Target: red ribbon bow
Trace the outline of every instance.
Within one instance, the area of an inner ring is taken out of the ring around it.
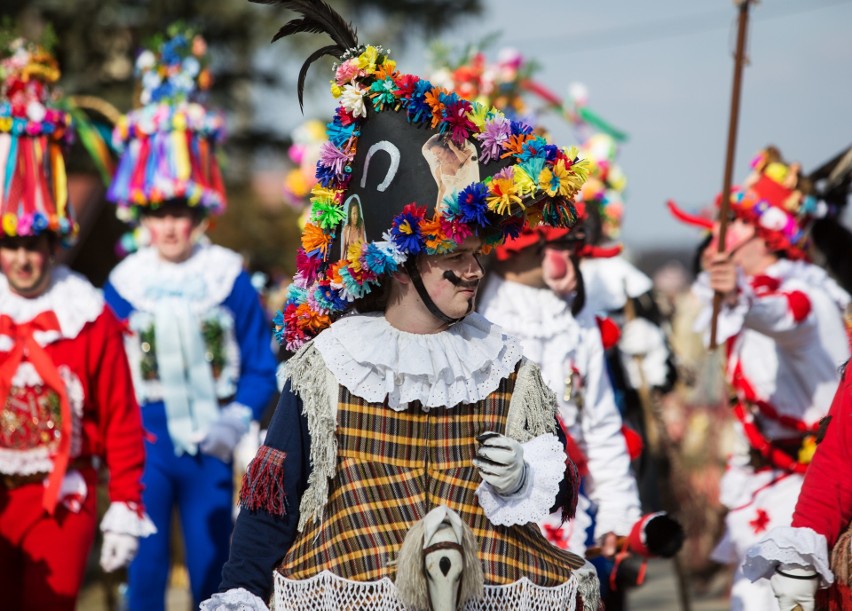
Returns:
[[[41,345],[35,340],[34,335],[36,331],[61,331],[59,322],[54,312],[44,311],[26,323],[17,323],[8,315],[0,315],[0,335],[9,336],[13,341],[14,345],[0,366],[0,406],[5,406],[12,387],[12,381],[21,363],[25,360],[31,363],[47,387],[51,388],[59,396],[62,418],[59,443],[54,460],[54,467],[48,478],[48,482],[43,501],[43,507],[49,514],[53,514],[58,498],[61,485],[69,462],[72,427],[72,415],[65,385],[53,361]]]

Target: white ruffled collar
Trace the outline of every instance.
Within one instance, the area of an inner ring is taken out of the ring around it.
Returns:
[[[189,301],[193,312],[201,314],[222,303],[231,292],[236,279],[242,269],[242,258],[231,250],[212,244],[205,238],[196,245],[191,256],[181,263],[172,263],[161,259],[154,248],[146,247],[131,255],[117,266],[110,275],[110,281],[119,294],[137,310],[150,312],[154,310],[158,302],[164,299],[184,299]]]
[[[611,258],[585,259],[581,262],[581,269],[583,276],[587,301],[585,308],[596,314],[622,309],[628,297],[635,298],[651,290],[653,286],[651,279],[623,257],[619,255]]]
[[[64,266],[58,266],[53,269],[50,286],[43,294],[33,298],[27,298],[10,291],[6,277],[0,274],[0,313],[9,316],[17,323],[26,323],[45,311],[53,311],[59,321],[60,331],[37,332],[34,337],[39,344],[44,345],[62,339],[74,339],[87,323],[94,322],[104,309],[103,294],[91,284],[86,278]],[[11,343],[6,337],[0,337],[0,349],[8,350]]]
[[[341,318],[313,340],[327,366],[339,383],[355,395],[369,402],[382,402],[387,398],[390,408],[399,411],[405,409],[408,402],[419,401],[424,409],[474,403],[484,399],[498,388],[500,382],[512,372],[522,356],[522,349],[518,341],[478,314],[472,313],[446,331],[434,334],[413,334],[396,329],[380,314],[354,315]]]
[[[479,311],[489,320],[509,330],[513,334],[523,338],[549,339],[557,335],[565,338],[567,344],[575,345],[579,332],[579,325],[572,313],[570,300],[561,297],[548,288],[536,288],[519,283],[505,280],[494,274],[488,281],[484,292],[480,299]]]

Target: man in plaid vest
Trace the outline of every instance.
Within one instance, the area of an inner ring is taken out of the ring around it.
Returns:
[[[598,579],[582,558],[550,545],[535,524],[557,506],[572,516],[576,504],[577,476],[556,421],[555,400],[534,365],[523,358],[521,344],[472,310],[483,273],[478,255],[531,223],[571,228],[577,216],[569,201],[585,177],[585,167],[571,150],[547,144],[526,125],[436,87],[415,75],[401,74],[382,47],[359,45],[353,30],[324,3],[283,2],[303,15],[285,26],[282,32],[325,31],[337,44],[319,51],[338,57],[332,92],[340,101],[318,164],[311,214],[303,232],[294,280],[278,322],[280,338],[295,354],[286,365],[284,390],[264,444],[247,471],[230,557],[218,593],[201,606],[205,610],[265,609],[274,588],[275,609],[385,609],[412,606],[401,583],[412,576],[400,566],[405,535],[437,507],[453,511],[471,534],[464,571],[482,572],[482,584],[471,597],[490,608],[576,609],[597,609]],[[427,154],[435,149],[475,151],[465,157],[442,155],[442,177],[464,173],[466,185],[436,181]],[[366,237],[342,248],[342,227],[352,207],[359,207]]]

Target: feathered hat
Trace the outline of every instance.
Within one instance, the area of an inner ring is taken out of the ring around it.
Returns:
[[[36,236],[49,231],[66,241],[72,240],[77,231],[68,197],[63,148],[70,138],[70,120],[67,113],[51,106],[54,101],[53,85],[59,80],[60,73],[56,59],[46,50],[37,44],[16,38],[3,50],[0,65],[0,178],[0,237]]]
[[[301,32],[327,33],[334,43],[311,54],[299,73],[298,86],[300,104],[307,70],[312,63],[326,54],[337,58],[330,90],[339,102],[334,118],[327,126],[329,142],[323,146],[316,172],[318,183],[312,193],[312,212],[303,232],[297,258],[298,270],[277,323],[280,339],[293,350],[322,330],[350,308],[353,301],[370,293],[387,275],[403,266],[411,273],[416,255],[451,252],[470,235],[481,238],[486,248],[502,243],[508,236],[517,235],[526,224],[571,227],[577,218],[571,200],[586,178],[586,166],[577,156],[577,151],[552,145],[535,135],[529,125],[508,119],[502,112],[467,100],[414,75],[401,73],[382,46],[360,45],[353,29],[325,3],[318,0],[283,0],[280,4],[302,15],[283,26],[272,40]]]
[[[221,115],[207,110],[202,103],[204,94],[212,83],[207,64],[207,46],[201,35],[182,25],[174,25],[167,32],[168,38],[159,38],[136,59],[136,72],[141,88],[140,101],[143,105],[124,116],[113,132],[113,142],[122,154],[106,198],[118,205],[118,215],[123,220],[136,220],[140,209],[153,208],[174,200],[185,201],[190,207],[198,207],[208,214],[222,214],[226,204],[225,191],[216,156],[216,147],[223,135],[223,119]]]

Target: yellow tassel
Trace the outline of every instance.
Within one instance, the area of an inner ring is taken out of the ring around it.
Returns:
[[[174,131],[171,133],[172,145],[172,151],[175,156],[175,161],[177,173],[176,179],[180,180],[188,180],[190,176],[190,169],[189,150],[188,152],[185,132],[181,131]]]
[[[62,218],[67,216],[66,209],[68,197],[67,192],[67,181],[64,162],[59,145],[53,144],[49,147],[53,178],[54,196],[55,200],[57,216]]]

